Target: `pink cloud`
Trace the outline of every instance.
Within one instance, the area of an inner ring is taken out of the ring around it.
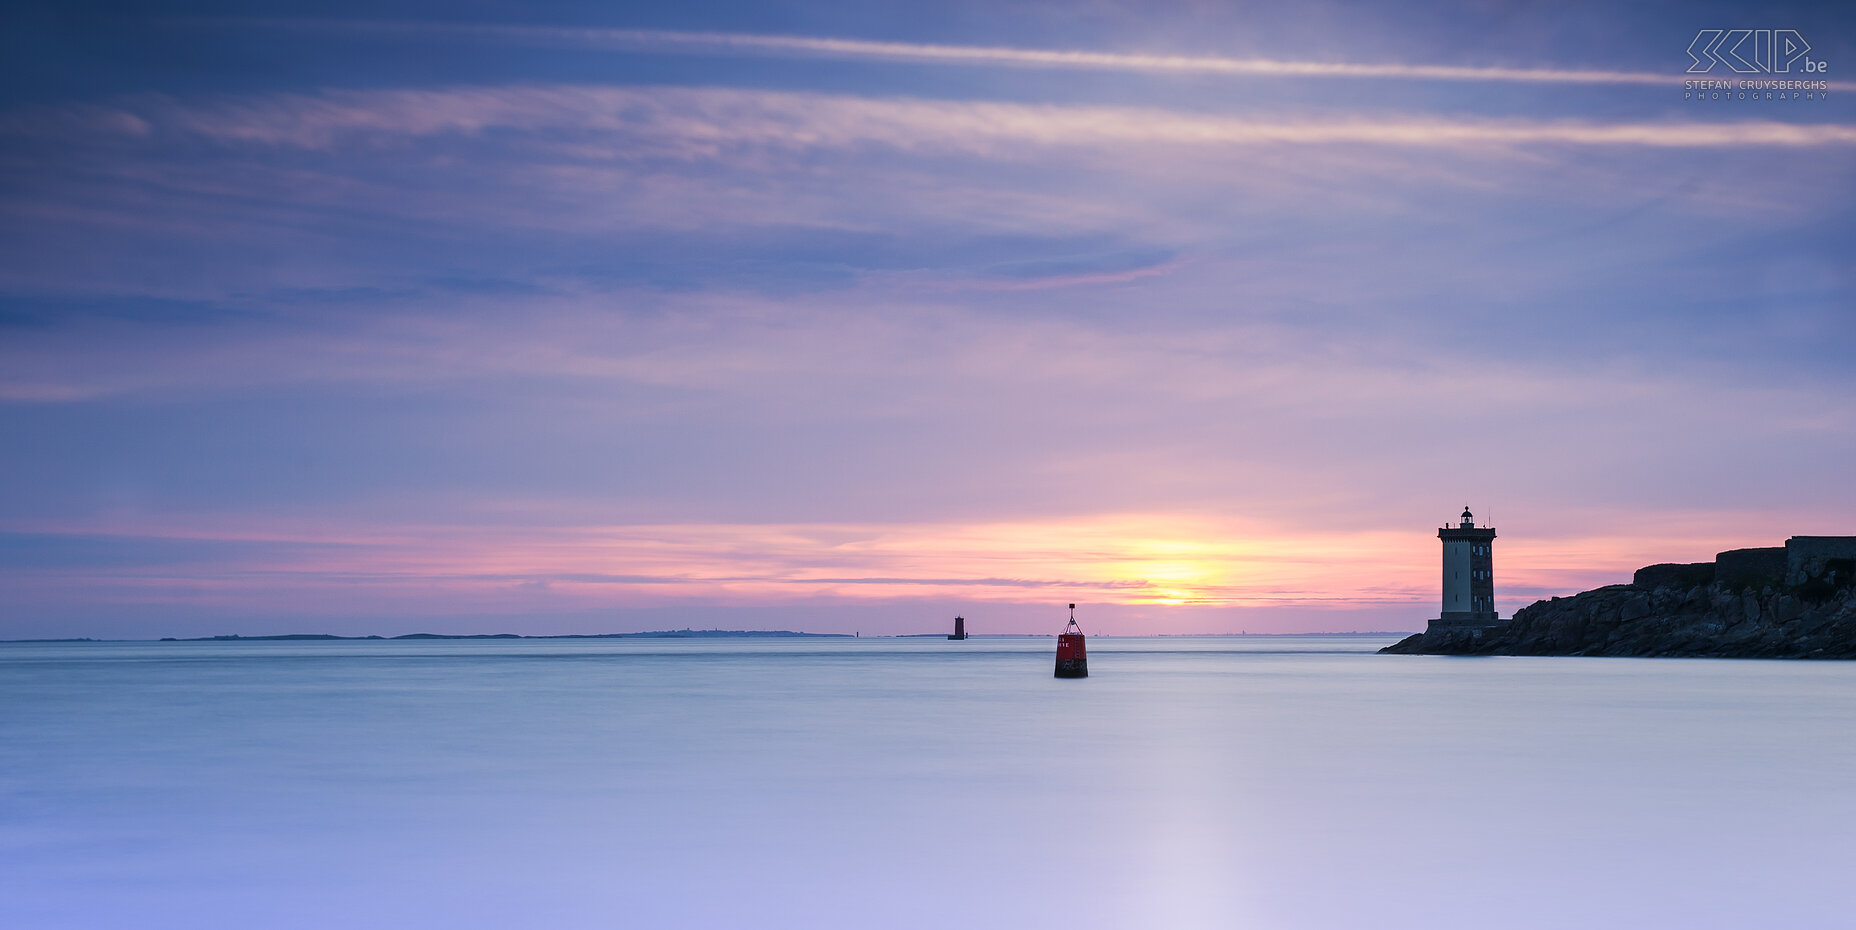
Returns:
[[[554,84],[409,90],[331,91],[316,95],[278,94],[188,104],[156,97],[114,108],[83,108],[80,124],[142,138],[153,132],[177,132],[231,142],[319,149],[384,137],[480,134],[489,129],[568,129],[627,137],[625,154],[712,159],[742,145],[829,149],[874,143],[905,150],[980,151],[999,158],[1021,145],[1379,145],[1447,148],[1498,145],[1646,146],[1687,148],[1848,146],[1856,143],[1856,125],[1768,120],[1606,121],[1464,118],[1408,115],[1292,119],[1191,113],[1150,107],[1026,104],[731,89]],[[29,133],[36,124],[17,118],[0,128]]]

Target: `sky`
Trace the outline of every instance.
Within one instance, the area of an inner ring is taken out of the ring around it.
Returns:
[[[1467,506],[1494,527],[1497,609],[1627,580],[1633,568],[1808,535],[1856,534],[1856,109],[1856,11],[1833,4],[1273,3],[85,3],[8,4],[0,32],[0,638],[443,632],[591,633],[686,628],[909,632],[1056,632],[1074,601],[1087,630],[1108,634],[1416,630],[1438,612],[1439,527]],[[1826,80],[1821,95],[1683,100],[1692,43],[1703,29],[1790,29],[1809,46],[1786,74],[1735,75],[1718,62],[1706,79]]]

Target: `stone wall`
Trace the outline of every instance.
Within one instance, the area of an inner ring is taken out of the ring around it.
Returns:
[[[1696,563],[1663,563],[1639,569],[1634,573],[1632,585],[1650,590],[1659,587],[1686,588],[1711,585],[1715,577],[1716,565],[1712,562]]]
[[[1856,560],[1856,536],[1793,536],[1786,541],[1786,582],[1793,585],[1803,584],[1810,579],[1820,577],[1833,567],[1829,564],[1834,560]]]
[[[1715,580],[1730,586],[1752,586],[1757,587],[1769,584],[1782,584],[1787,571],[1787,549],[1782,547],[1731,550],[1717,554],[1715,562]]]

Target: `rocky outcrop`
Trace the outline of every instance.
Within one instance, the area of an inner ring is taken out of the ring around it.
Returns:
[[[1755,554],[1717,564],[1651,566],[1636,573],[1632,584],[1608,586],[1569,597],[1536,602],[1497,626],[1478,630],[1433,630],[1413,636],[1380,651],[1399,654],[1536,655],[1856,659],[1856,560],[1812,556],[1789,568],[1762,550],[1739,550]],[[1705,566],[1714,580],[1701,584]],[[1745,582],[1754,569],[1759,570],[1754,583]]]

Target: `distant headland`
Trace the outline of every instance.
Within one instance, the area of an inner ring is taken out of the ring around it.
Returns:
[[[1794,536],[1782,547],[1729,550],[1718,554],[1713,562],[1651,565],[1635,572],[1631,582],[1537,602],[1503,622],[1490,613],[1472,623],[1454,622],[1448,613],[1425,630],[1380,651],[1396,654],[1856,659],[1856,537]]]

